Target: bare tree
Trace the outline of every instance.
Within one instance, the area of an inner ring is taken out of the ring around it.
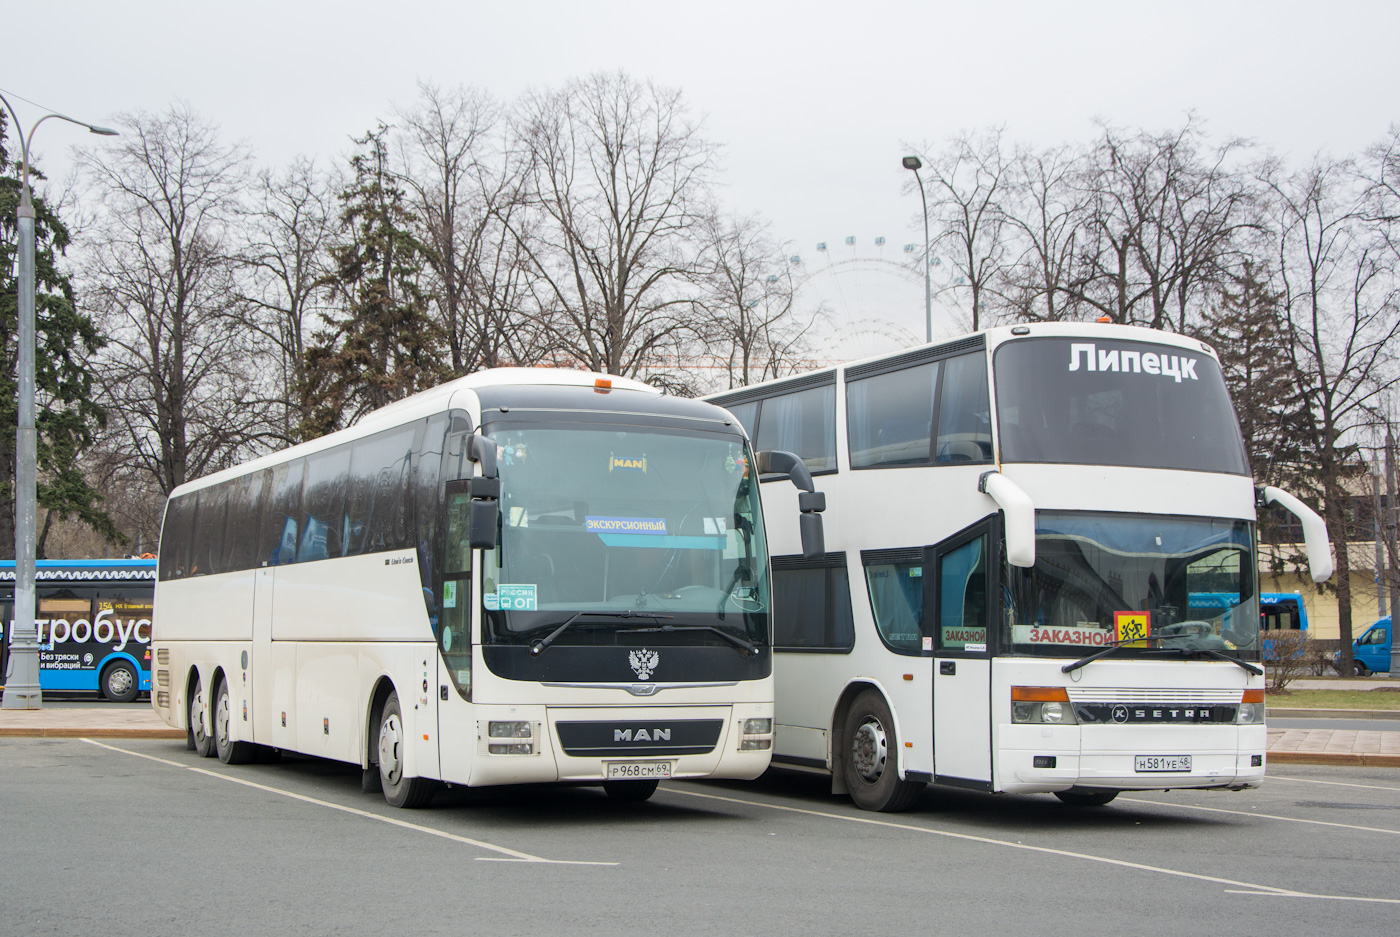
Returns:
[[[1263,178],[1272,196],[1280,290],[1291,340],[1288,344],[1294,374],[1304,405],[1292,429],[1303,456],[1313,469],[1314,495],[1320,495],[1336,554],[1336,581],[1343,673],[1351,673],[1352,612],[1349,549],[1348,480],[1366,471],[1358,452],[1360,428],[1368,423],[1383,394],[1397,383],[1393,350],[1400,333],[1400,301],[1393,262],[1378,229],[1365,218],[1363,197],[1351,163],[1318,159],[1306,169],[1286,176],[1274,165]]]
[[[1005,219],[1001,203],[1006,185],[1007,167],[999,129],[994,129],[977,138],[967,134],[959,136],[939,155],[927,158],[930,181],[931,218],[939,230],[933,245],[947,251],[959,278],[954,288],[968,293],[972,330],[984,325],[988,295],[1002,272],[1008,250],[1003,238]]]
[[[463,87],[447,92],[423,83],[416,107],[399,111],[399,170],[416,221],[428,274],[425,290],[443,329],[453,375],[505,364],[532,364],[548,358],[552,350],[547,324],[535,309],[531,266],[520,240],[510,235],[510,226],[515,223],[526,240],[531,236],[523,205],[526,162],[510,149],[502,108],[486,94]]]
[[[703,327],[707,358],[722,370],[730,389],[789,374],[807,365],[810,357],[807,339],[815,318],[814,314],[800,314],[795,305],[795,292],[790,267],[783,252],[769,238],[767,226],[756,217],[729,219],[715,213],[705,220],[701,270]]]
[[[226,465],[270,433],[267,415],[253,391],[258,372],[235,283],[229,230],[248,170],[244,148],[222,142],[216,129],[182,103],[163,114],[138,113],[121,116],[121,143],[103,152],[81,152],[78,161],[102,208],[94,227],[87,273],[89,296],[110,339],[103,357],[102,377],[111,415],[121,429],[126,463],[164,494],[185,481]]]
[[[1180,130],[1156,135],[1142,132],[1127,137],[1105,125],[1082,184],[1093,205],[1081,251],[1076,298],[1119,323],[1143,325],[1159,329],[1186,329],[1201,293],[1221,282],[1218,275],[1234,250],[1234,237],[1251,223],[1247,215],[1249,199],[1240,174],[1229,167],[1241,144],[1232,140],[1216,150],[1207,162],[1200,157],[1204,134],[1193,117]]]
[[[560,91],[530,95],[524,103],[520,135],[530,159],[529,194],[539,222],[528,234],[517,221],[510,226],[540,275],[545,308],[556,306],[569,330],[559,338],[566,353],[593,369],[631,376],[643,372],[651,360],[669,349],[674,354],[690,326],[695,268],[692,240],[706,204],[715,151],[688,116],[679,92],[637,81],[621,73],[603,73],[570,83]]]
[[[329,253],[334,225],[329,182],[310,159],[298,159],[280,173],[261,171],[245,221],[239,294],[247,311],[247,326],[266,343],[273,372],[265,376],[267,400],[276,411],[277,441],[288,444],[300,441],[300,428],[310,416],[304,401],[306,348],[316,316],[325,313],[323,283],[332,265]]]
[[[1021,321],[1055,321],[1078,318],[1079,306],[1071,285],[1077,273],[1076,251],[1087,224],[1088,205],[1076,181],[1082,169],[1083,157],[1068,146],[1057,146],[1038,151],[1027,148],[1018,149],[1011,162],[1003,211],[1013,258],[1006,264],[998,292],[1002,307],[1011,318]]]

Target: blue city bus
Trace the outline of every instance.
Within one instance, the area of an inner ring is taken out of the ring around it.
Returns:
[[[156,559],[117,559],[113,560],[39,560],[36,565],[36,624],[39,640],[40,687],[43,692],[97,692],[116,702],[129,702],[150,689],[150,636]],[[8,656],[14,616],[15,562],[0,560],[0,678],[8,672]]]
[[[1259,598],[1260,630],[1304,630],[1308,629],[1306,610],[1301,593],[1260,593]],[[1192,592],[1189,597],[1190,608],[1197,611],[1230,609],[1238,602],[1238,595],[1233,593]]]

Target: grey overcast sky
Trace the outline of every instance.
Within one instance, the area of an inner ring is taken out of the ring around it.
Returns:
[[[962,130],[1003,125],[1009,139],[1039,144],[1088,139],[1096,117],[1127,127],[1173,128],[1194,108],[1214,137],[1246,136],[1298,163],[1319,151],[1348,155],[1376,140],[1398,120],[1400,2],[1328,2],[1096,2],[781,2],[718,0],[684,4],[619,0],[536,0],[532,2],[308,0],[156,1],[0,0],[0,88],[85,120],[103,122],[124,111],[160,111],[179,97],[270,166],[304,153],[328,162],[349,151],[349,139],[416,97],[418,81],[478,86],[507,102],[527,89],[556,86],[573,77],[611,68],[680,89],[712,140],[723,145],[723,181],[733,210],[764,215],[776,236],[806,258],[818,240],[857,254],[871,253],[875,236],[887,237],[886,258],[922,236],[917,199],[902,190],[904,143],[938,142]],[[68,145],[102,142],[48,122],[37,139],[38,162],[61,177]],[[26,126],[43,111],[15,101]]]

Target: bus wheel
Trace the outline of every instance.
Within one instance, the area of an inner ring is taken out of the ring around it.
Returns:
[[[232,765],[249,763],[256,756],[256,749],[253,743],[231,740],[229,726],[231,718],[229,696],[226,681],[220,681],[217,692],[214,714],[214,737],[216,752],[221,762]]]
[[[187,735],[187,746],[203,757],[211,757],[216,754],[213,740],[206,726],[202,683],[197,677],[190,694]]]
[[[604,790],[609,799],[619,802],[628,803],[642,802],[647,800],[656,792],[659,782],[656,778],[644,780],[625,780],[607,781],[603,783]]]
[[[1369,675],[1369,669],[1360,661],[1353,660],[1353,663],[1355,676],[1360,677],[1364,677]]]
[[[392,806],[406,808],[419,808],[429,805],[435,790],[435,784],[430,779],[405,777],[403,773],[404,749],[408,742],[396,693],[391,693],[384,702],[377,737],[378,768],[385,800]]]
[[[1054,796],[1069,806],[1087,807],[1094,807],[1106,805],[1118,796],[1119,791],[1084,791],[1069,790],[1054,792]]]
[[[118,660],[109,665],[103,672],[100,682],[101,691],[108,700],[120,703],[132,702],[138,696],[139,680],[136,671],[129,662]]]
[[[856,805],[865,810],[892,812],[908,809],[917,799],[925,785],[900,779],[897,772],[897,741],[891,712],[881,694],[871,688],[858,694],[847,713],[842,737],[841,766],[845,772],[847,789]]]

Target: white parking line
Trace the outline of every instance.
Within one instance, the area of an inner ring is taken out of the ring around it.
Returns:
[[[286,797],[307,803],[328,808],[368,819],[446,839],[502,854],[501,856],[477,857],[477,861],[516,862],[600,866],[617,866],[616,862],[604,862],[548,859],[423,825],[417,824],[258,783],[231,775],[189,765],[147,754],[121,748],[88,738],[81,738],[83,742],[111,751],[133,756]]]
[[[1383,828],[1376,828],[1303,818],[1282,816],[1248,811],[1242,811],[1185,804],[1181,804],[1137,798],[1119,797],[1120,801],[1147,805],[1234,815],[1299,823],[1394,835],[1400,835],[1400,830]]]
[[[1400,898],[1376,898],[1315,894],[1139,863],[1108,857],[1016,842],[863,816],[846,815],[706,793],[668,785],[663,791],[719,801],[854,823],[858,823],[1002,847],[1082,860],[1171,876],[1230,886],[1224,890],[1231,894],[1261,895],[1391,904],[1400,904]]]
[[[1282,776],[1270,774],[1265,777],[1267,781],[1277,780],[1348,787],[1364,789],[1400,792],[1400,787],[1394,787],[1330,781]]]

